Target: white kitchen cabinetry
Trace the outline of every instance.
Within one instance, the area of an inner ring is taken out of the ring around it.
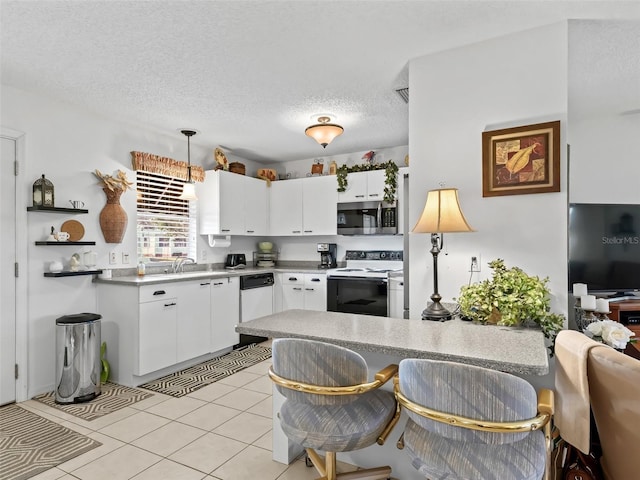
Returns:
[[[388,316],[394,318],[404,318],[404,282],[402,277],[390,277],[388,283],[389,292],[388,293],[389,309]]]
[[[250,177],[221,170],[205,172],[205,181],[197,186],[199,217],[199,233],[204,235],[208,234],[217,235],[268,235],[268,212],[269,198],[265,181]]]
[[[335,235],[337,231],[336,213],[337,197],[337,182],[335,176],[322,176],[273,182],[270,191],[270,235],[276,236],[317,235]]]
[[[383,169],[364,172],[355,172],[347,175],[347,186],[345,191],[338,193],[338,203],[350,202],[384,200],[384,194],[386,171]]]
[[[308,274],[293,272],[295,273],[282,273],[282,310],[295,309],[326,311],[326,274]]]
[[[186,281],[173,284],[172,288],[177,295],[177,329],[176,333],[177,353],[177,363],[211,352],[210,346],[211,328],[211,280],[207,279],[197,281]]]
[[[239,321],[239,277],[228,277],[230,278],[213,279],[211,283],[211,352],[216,352],[239,343],[239,334],[234,330]]]
[[[238,334],[234,331],[239,319],[239,278],[225,278],[190,280],[142,286],[111,283],[98,283],[98,295],[97,310],[102,316],[101,332],[103,341],[107,343],[106,357],[111,365],[111,378],[113,382],[128,386],[136,386],[213,357],[213,353],[229,348],[238,343]]]
[[[303,212],[302,179],[289,180],[272,182],[270,190],[270,235],[279,236],[302,235],[302,218]]]
[[[137,375],[143,375],[175,364],[177,360],[176,328],[177,322],[177,300],[175,297],[146,302],[139,305],[138,329],[136,346],[137,353],[133,373]],[[108,342],[112,348],[115,344]]]

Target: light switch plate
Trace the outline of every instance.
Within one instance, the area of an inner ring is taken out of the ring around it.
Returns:
[[[130,257],[128,253],[122,252],[122,264],[129,264],[130,262]]]

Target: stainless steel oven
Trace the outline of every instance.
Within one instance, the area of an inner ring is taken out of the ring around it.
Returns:
[[[402,271],[402,251],[346,251],[347,268],[332,269],[327,272],[327,311],[382,316],[389,316],[388,273]]]

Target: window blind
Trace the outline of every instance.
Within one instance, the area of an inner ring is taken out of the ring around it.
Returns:
[[[196,202],[179,199],[184,184],[184,180],[169,176],[138,170],[136,174],[137,202],[137,247],[138,259],[150,262],[170,262],[176,257],[190,257],[196,260]]]

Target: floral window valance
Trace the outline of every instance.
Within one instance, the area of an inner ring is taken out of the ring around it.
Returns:
[[[178,161],[167,157],[163,157],[148,153],[134,151],[131,152],[133,169],[175,177],[186,181],[188,178],[188,162]],[[203,167],[191,165],[191,177],[193,181],[203,182],[205,176]]]

